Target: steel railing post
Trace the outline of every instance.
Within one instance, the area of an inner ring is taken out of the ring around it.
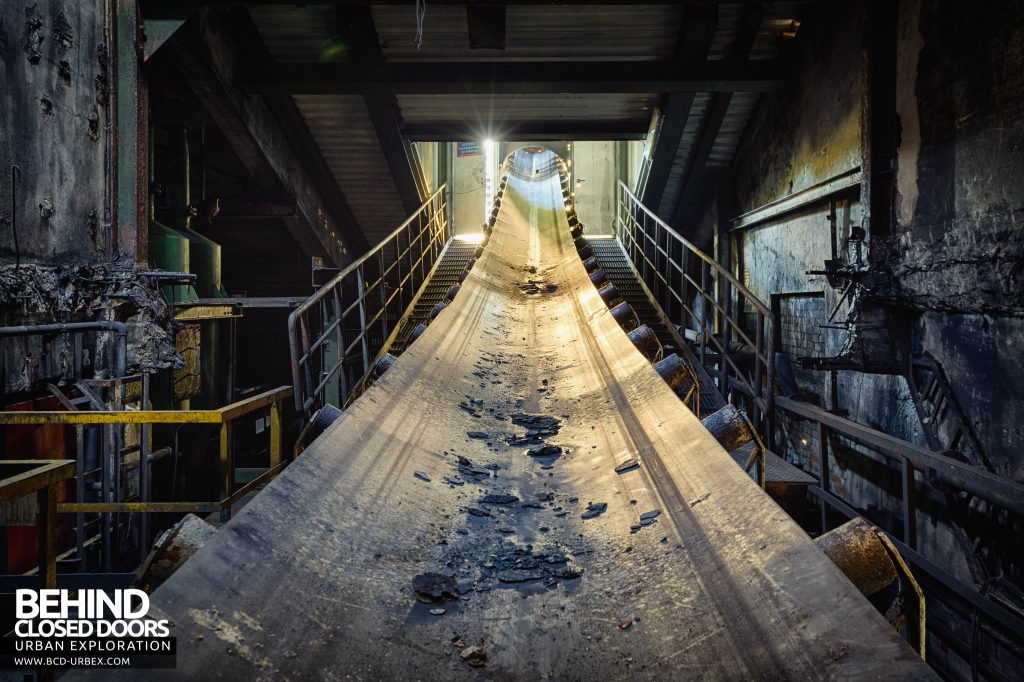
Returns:
[[[84,425],[76,425],[75,430],[76,438],[76,502],[85,502],[85,460]],[[77,512],[76,517],[76,551],[79,561],[79,572],[88,572],[84,548],[85,536],[85,530],[84,526],[85,520],[83,512]]]
[[[753,414],[755,427],[762,430],[763,425],[762,421],[763,415],[759,401],[760,400],[767,404],[763,383],[763,370],[765,362],[764,335],[764,314],[758,310],[756,314],[755,345],[754,389]]]
[[[280,464],[282,452],[281,404],[279,400],[275,400],[270,407],[270,421],[269,436],[270,440],[269,449],[269,468],[272,470]]]
[[[384,278],[385,268],[384,249],[379,252],[379,276],[377,285],[380,293],[379,297],[381,309],[382,341],[388,338],[389,334],[387,308],[387,295]]]
[[[231,495],[233,486],[233,441],[232,423],[227,420],[221,423],[219,434],[219,498],[222,505],[220,513],[221,520],[225,522],[231,518],[231,506],[228,501]]]
[[[151,424],[143,423],[140,430],[139,469],[139,497],[141,502],[146,503],[150,501],[151,497],[150,462],[150,451]],[[139,549],[141,558],[144,562],[149,550],[149,530],[150,526],[148,514],[142,514],[139,520]],[[150,410],[149,401],[149,374],[143,373],[141,379],[141,410],[146,411]]]
[[[57,491],[55,485],[48,485],[37,491],[38,514],[39,576],[41,589],[55,589],[57,585],[57,519]]]
[[[337,380],[339,387],[339,402],[343,404],[346,398],[347,390],[347,384],[344,372],[344,363],[347,355],[346,350],[343,319],[344,313],[342,296],[343,292],[342,287],[344,283],[340,282],[333,288],[332,299],[334,320],[337,324],[335,329],[336,343],[336,356],[335,361],[338,365]],[[321,404],[326,404],[327,400],[321,399]]]
[[[901,461],[902,497],[903,529],[903,540],[911,549],[916,549],[916,530],[917,523],[915,493],[915,469],[910,459],[904,456]]]
[[[827,495],[830,489],[829,478],[829,459],[828,428],[824,423],[818,422],[818,430],[819,485],[823,494]],[[820,501],[821,529],[822,533],[828,532],[828,506],[824,498]]]
[[[720,316],[721,322],[721,356],[720,361],[721,391],[724,396],[728,394],[731,388],[729,378],[729,347],[732,322],[731,318],[732,308],[732,302],[729,279],[715,277],[719,280],[723,311]]]
[[[362,265],[356,269],[357,287],[357,297],[360,322],[360,342],[362,354],[364,375],[369,370],[370,360],[367,339],[365,297],[365,285]]]
[[[706,359],[708,324],[708,303],[706,294],[708,273],[706,262],[700,258],[700,298],[701,302],[700,315],[700,325],[701,329],[700,340],[700,357],[701,365],[706,367]]]

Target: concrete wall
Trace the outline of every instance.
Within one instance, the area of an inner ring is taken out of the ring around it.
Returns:
[[[438,152],[439,144],[435,142],[418,142],[413,145],[420,164],[426,184],[431,190],[436,189],[438,177]]]
[[[483,153],[476,156],[456,157],[456,145],[452,143],[452,197],[455,234],[480,233],[485,217],[485,157]]]
[[[576,209],[581,220],[586,226],[588,234],[611,234],[613,230],[615,203],[616,171],[616,143],[611,141],[579,141],[572,144],[572,154],[575,200]]]
[[[899,34],[898,111],[902,128],[897,180],[897,261],[895,269],[899,294],[923,313],[916,328],[917,343],[938,357],[986,452],[999,473],[1018,480],[1024,479],[1024,393],[1024,366],[1020,361],[1024,338],[1024,224],[1024,99],[1024,26],[1021,2],[996,3],[981,12],[965,3],[941,3],[934,0],[911,0],[903,2]]]
[[[864,259],[872,269],[866,296],[878,298],[909,326],[912,350],[930,353],[940,362],[997,474],[1024,480],[1024,366],[1020,361],[1024,338],[1024,246],[1020,221],[1024,204],[1024,27],[1021,3],[1000,3],[981,12],[969,4],[921,0],[899,2],[896,95],[899,130],[893,236],[870,243]],[[843,303],[831,324],[826,316],[838,303],[840,293],[822,277],[807,276],[804,271],[823,268],[836,240],[841,258],[850,229],[863,221],[857,187],[837,200],[835,225],[829,224],[829,201],[819,202],[747,230],[739,238],[738,267],[747,285],[766,302],[776,296],[780,316],[781,366],[792,371],[792,390],[805,399],[884,432],[925,446],[924,432],[903,376],[794,369],[796,357],[837,357],[850,339],[846,331],[823,326],[845,322],[852,309]],[[800,28],[801,62],[798,85],[791,91],[764,97],[748,128],[733,167],[733,215],[739,215],[861,166],[862,8],[852,4],[810,7]],[[832,489],[892,529],[900,527],[899,479],[890,466],[854,455],[855,444],[834,437]],[[969,582],[976,577],[954,532],[925,508],[918,520],[919,548],[948,571]],[[778,421],[777,451],[807,470],[817,474],[818,435],[812,424],[784,418]],[[929,611],[955,629],[970,627],[929,605]],[[714,202],[705,212],[704,222],[719,222]],[[949,655],[934,648],[931,642],[928,657]],[[998,664],[1015,670],[1010,656]],[[945,662],[963,673],[963,662]]]
[[[21,169],[16,201],[18,248],[22,262],[60,263],[100,260],[107,250],[106,209],[107,89],[108,41],[104,34],[105,1],[97,0],[69,3],[62,0],[11,0],[0,5],[0,164],[0,262],[14,262],[15,251],[11,225],[11,166],[15,164]]]

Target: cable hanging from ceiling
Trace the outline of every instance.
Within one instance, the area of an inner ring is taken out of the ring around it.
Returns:
[[[417,50],[421,49],[423,42],[423,26],[426,10],[426,0],[416,0],[415,10],[416,22],[416,34],[415,39]]]

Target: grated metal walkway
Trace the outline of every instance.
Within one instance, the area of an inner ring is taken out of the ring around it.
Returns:
[[[399,331],[390,347],[385,350],[393,355],[398,356],[405,350],[412,332],[418,324],[427,324],[431,312],[436,305],[441,302],[452,285],[458,284],[478,244],[455,237],[449,243],[440,258],[434,271],[420,296],[413,305],[411,313],[403,320]]]

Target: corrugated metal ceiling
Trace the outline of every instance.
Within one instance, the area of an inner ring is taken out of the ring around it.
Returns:
[[[423,45],[418,50],[415,43],[416,26],[414,6],[375,6],[373,14],[384,55],[389,61],[432,60],[484,61],[489,60],[543,61],[585,59],[651,60],[671,58],[674,50],[683,11],[682,6],[632,4],[587,6],[571,5],[508,5],[506,11],[506,46],[504,50],[470,49],[466,8],[457,6],[432,6],[428,3],[423,28]]]

